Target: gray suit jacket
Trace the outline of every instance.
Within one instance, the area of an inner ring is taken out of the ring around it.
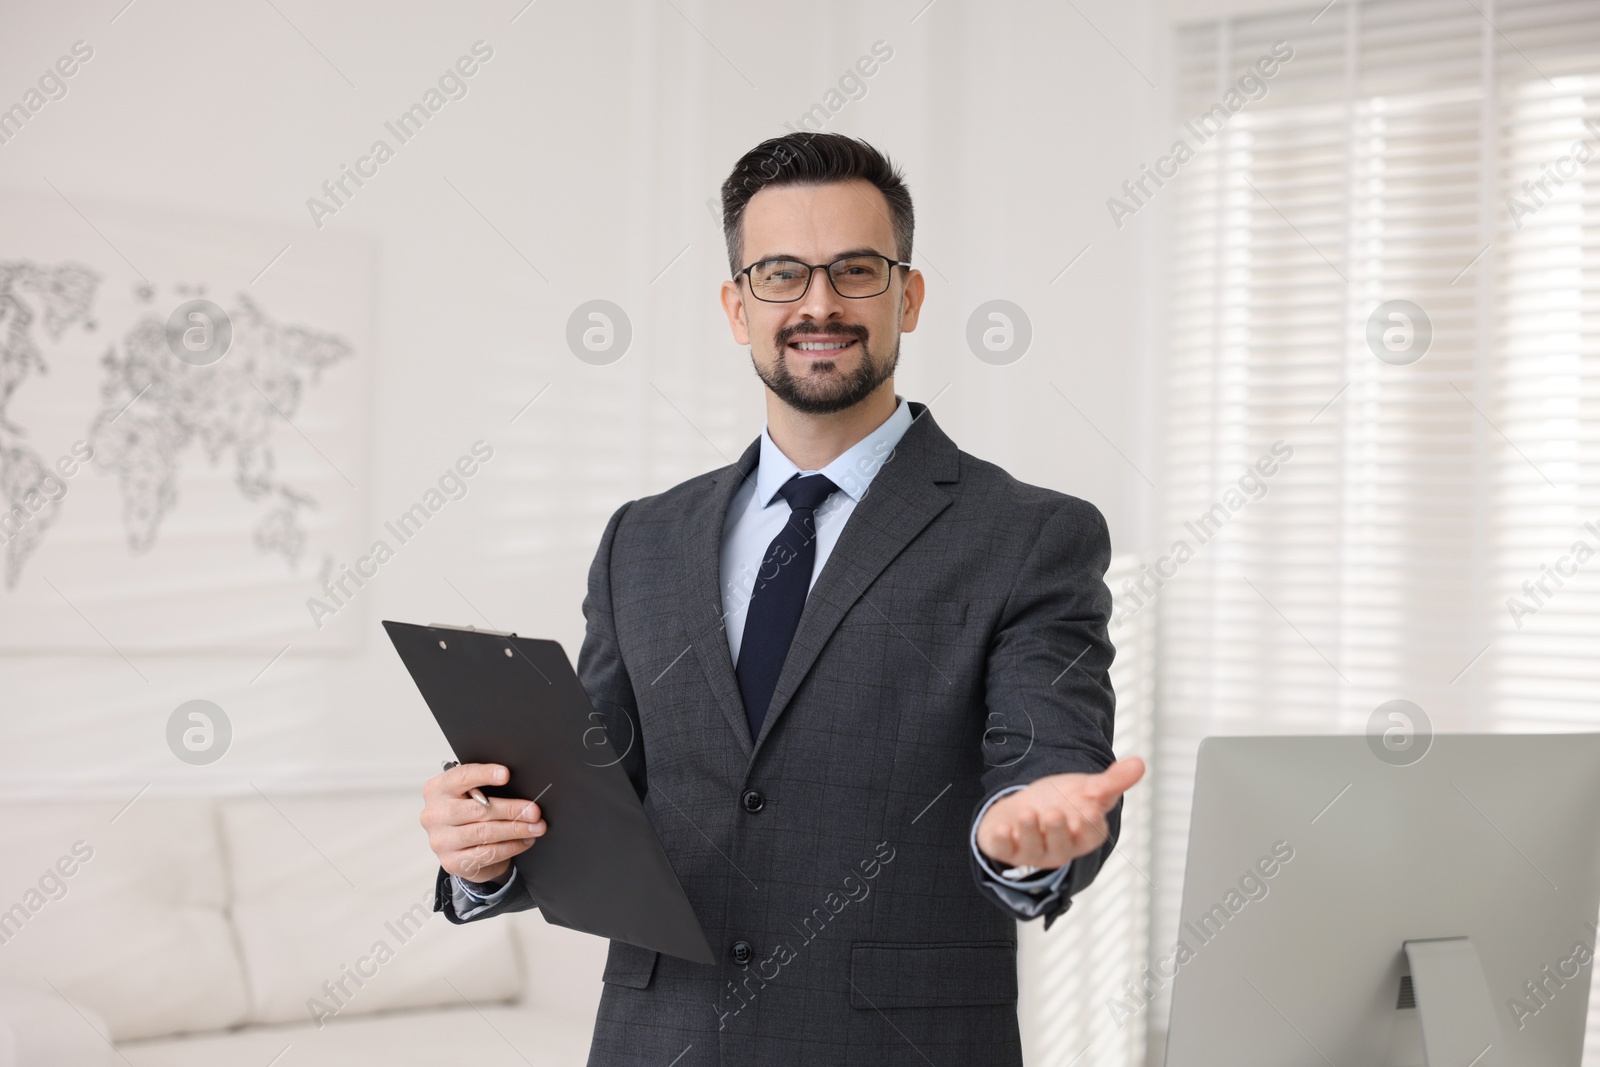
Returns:
[[[729,500],[760,457],[754,442],[736,463],[621,507],[609,520],[590,571],[578,673],[630,776],[720,961],[707,966],[612,941],[588,1063],[611,1065],[1019,1064],[1015,916],[982,880],[968,840],[976,810],[997,790],[1057,772],[1099,772],[1113,760],[1108,528],[1098,510],[1084,500],[1018,482],[999,468],[959,451],[921,404],[912,403],[914,421],[854,511],[811,591],[758,738],[751,738],[720,615],[719,545]],[[1075,861],[1046,928],[1095,876],[1117,841],[1120,801],[1105,846]],[[470,921],[533,906],[524,888]],[[449,878],[440,871],[434,907],[456,923]]]

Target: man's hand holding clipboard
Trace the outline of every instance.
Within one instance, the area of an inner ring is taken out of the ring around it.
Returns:
[[[385,629],[460,763],[427,780],[421,821],[444,873],[473,882],[506,884],[514,866],[522,889],[548,922],[701,963],[715,960],[702,924],[672,866],[640,797],[603,732],[596,734],[594,709],[563,648],[556,642],[491,631],[440,625],[423,626],[384,620]],[[558,831],[548,836],[547,815]]]
[[[457,764],[428,780],[423,786],[424,806],[419,821],[428,834],[429,844],[446,872],[470,881],[503,884],[510,874],[512,858],[530,848],[548,830],[537,803],[528,800],[485,797],[486,804],[473,797],[480,786],[505,785],[510,775],[503,765],[481,764]]]

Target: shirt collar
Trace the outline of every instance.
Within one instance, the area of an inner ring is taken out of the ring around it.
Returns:
[[[774,444],[765,426],[761,435],[759,463],[756,475],[756,501],[763,508],[772,503],[780,487],[796,474],[822,473],[855,502],[860,501],[872,479],[891,454],[912,421],[907,401],[897,396],[897,408],[880,426],[832,461],[820,471],[802,471]]]

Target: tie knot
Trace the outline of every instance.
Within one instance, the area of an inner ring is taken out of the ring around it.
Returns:
[[[803,476],[796,476],[779,488],[778,492],[789,504],[792,510],[804,510],[813,511],[838,488],[829,478],[821,474]]]

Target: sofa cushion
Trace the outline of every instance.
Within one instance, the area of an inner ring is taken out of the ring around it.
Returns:
[[[20,987],[0,986],[0,1067],[109,1067],[115,1055],[104,1024],[93,1011],[53,993],[44,993]]]
[[[242,968],[227,918],[224,873],[214,807],[209,799],[173,800],[141,796],[133,801],[10,803],[5,806],[6,854],[0,869],[0,982],[68,998],[99,1015],[116,1040],[230,1026],[244,1020],[248,1006]]]
[[[314,1024],[250,1027],[227,1034],[199,1035],[118,1045],[118,1067],[217,1067],[222,1064],[261,1067],[344,1067],[373,1065],[403,1067],[583,1067],[587,1059],[593,1020],[574,1020],[515,1005],[489,1005],[477,1011],[470,1007],[345,1016],[330,1020],[319,1030]]]
[[[517,999],[522,988],[509,924],[493,920],[457,926],[431,910],[436,864],[418,820],[422,803],[419,789],[317,795],[264,795],[221,802],[221,819],[234,901],[232,911],[251,994],[250,1021],[261,1023],[324,1022],[332,1018],[411,1007],[476,1005]]]

